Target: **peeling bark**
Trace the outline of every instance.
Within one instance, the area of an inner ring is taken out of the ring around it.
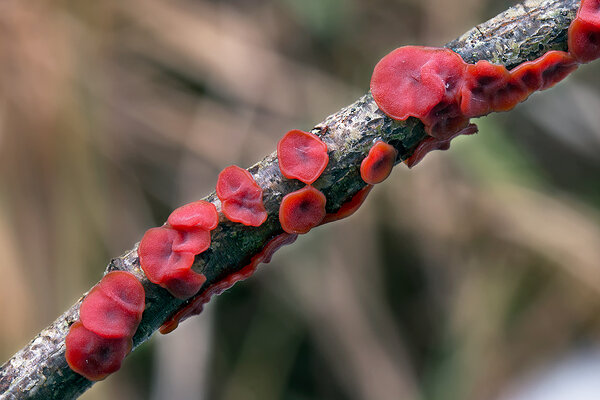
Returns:
[[[314,185],[328,197],[327,212],[333,212],[365,185],[359,174],[360,164],[374,142],[379,139],[391,144],[398,150],[397,163],[407,158],[426,135],[419,120],[411,118],[406,121],[394,121],[383,114],[377,107],[370,94],[366,94],[351,105],[330,116],[311,130],[327,144],[330,156],[329,165]],[[511,68],[523,62],[537,58],[549,50],[566,50],[567,29],[579,5],[579,0],[529,0],[474,28],[446,46],[459,54],[469,63],[484,59]],[[93,383],[73,372],[66,363],[64,339],[71,324],[78,319],[81,299],[0,368],[0,399],[74,399],[90,387]],[[221,218],[218,228],[213,232],[211,248],[195,258],[194,269],[205,274],[208,280],[203,289],[240,269],[273,237],[282,232],[278,219],[279,203],[285,194],[302,186],[299,182],[284,179],[280,173],[275,152],[248,169],[264,189],[264,200],[269,216],[266,222],[259,228],[246,227]],[[110,262],[106,271],[119,270],[131,271],[140,279],[146,291],[146,310],[134,340],[134,348],[147,340],[167,318],[186,303],[171,296],[163,289],[149,282],[140,268],[136,247]],[[219,199],[213,193],[204,198],[220,207]]]

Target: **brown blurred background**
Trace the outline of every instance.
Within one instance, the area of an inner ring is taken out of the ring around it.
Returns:
[[[279,253],[252,278],[211,302],[204,313],[165,337],[157,335],[126,359],[123,369],[85,394],[83,399],[291,399],[428,399],[435,400],[546,399],[550,397],[514,397],[547,371],[567,368],[585,355],[600,377],[600,361],[594,356],[600,338],[600,63],[584,66],[556,88],[535,95],[512,112],[479,119],[480,135],[456,139],[451,151],[431,153],[415,170],[398,166],[390,178],[375,189],[359,213],[349,219],[313,231]],[[372,66],[391,49],[404,44],[441,45],[515,3],[497,0],[227,0],[27,1],[5,0],[0,3],[0,315],[0,361],[6,360],[74,302],[99,279],[109,259],[131,247],[148,228],[162,223],[172,208],[211,192],[219,170],[233,163],[246,167],[273,151],[280,136],[291,128],[307,129],[367,91]]]

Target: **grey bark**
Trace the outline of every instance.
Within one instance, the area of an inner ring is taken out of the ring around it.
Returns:
[[[378,109],[368,92],[351,105],[330,116],[311,130],[327,144],[330,157],[329,165],[314,186],[324,192],[327,198],[327,212],[334,212],[364,186],[359,173],[359,165],[375,140],[381,139],[395,146],[399,154],[397,162],[407,158],[425,136],[422,123],[413,117],[404,122],[391,120]],[[490,20],[478,26],[446,45],[471,63],[484,59],[511,68],[525,61],[535,59],[549,50],[566,50],[567,29],[579,5],[579,0],[530,0],[513,7]],[[65,337],[71,324],[77,320],[82,298],[0,368],[0,399],[74,399],[94,384],[72,371],[65,361]],[[260,228],[251,228],[222,219],[213,234],[211,248],[196,258],[193,269],[206,275],[208,280],[204,287],[219,280],[246,265],[251,256],[258,252],[270,238],[282,232],[278,220],[279,203],[285,194],[300,188],[301,184],[283,178],[279,171],[275,152],[248,169],[264,190],[264,202],[270,217]],[[111,261],[106,271],[123,270],[132,272],[140,279],[146,291],[146,310],[134,340],[134,346],[138,346],[149,338],[169,316],[186,303],[169,295],[165,290],[149,282],[140,268],[136,247]],[[220,206],[218,198],[213,193],[204,198]]]

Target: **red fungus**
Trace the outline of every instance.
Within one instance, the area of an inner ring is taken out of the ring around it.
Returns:
[[[371,148],[368,154],[361,163],[360,170],[361,177],[363,181],[369,184],[377,184],[385,180],[390,174],[394,165],[398,152],[394,147],[381,141],[377,141]]]
[[[329,158],[327,152],[327,146],[315,135],[311,133],[298,130],[291,130],[284,135],[282,139],[278,142],[277,153],[280,169],[283,175],[289,179],[297,179],[307,184],[311,184],[317,180],[328,164]]]
[[[465,116],[470,117],[482,116],[494,111],[492,105],[500,90],[506,87],[510,81],[511,75],[504,66],[491,64],[487,61],[483,60],[474,64],[470,64],[466,67],[464,83],[461,92],[461,100],[460,107]]]
[[[283,246],[294,242],[298,235],[296,234],[283,233],[271,239],[260,252],[253,256],[248,264],[238,271],[211,285],[196,297],[192,299],[172,316],[167,319],[159,329],[162,334],[166,334],[171,332],[176,329],[179,323],[192,316],[200,314],[203,309],[203,305],[210,301],[211,297],[219,294],[233,286],[237,282],[246,279],[252,275],[260,263],[269,263],[274,253]]]
[[[302,234],[306,233],[320,224],[325,216],[326,197],[323,193],[311,186],[305,186],[305,187],[286,195],[282,200],[279,211],[279,219],[283,230],[289,233]]]
[[[360,207],[366,199],[368,195],[373,187],[373,185],[367,185],[361,189],[348,201],[343,204],[337,212],[333,213],[327,213],[320,225],[340,220],[348,217],[355,213]]]
[[[234,222],[238,222],[250,226],[260,226],[267,218],[267,213],[263,205],[262,196],[263,192],[256,182],[251,174],[246,170],[236,166],[229,166],[222,171],[219,175],[216,187],[216,191],[217,195],[221,201],[223,212],[228,219]]]
[[[193,244],[193,241],[182,241],[181,237],[192,231],[180,232],[168,227],[151,228],[146,232],[139,245],[138,252],[141,266],[150,281],[165,288],[174,296],[178,298],[186,298],[196,293],[205,281],[205,276],[190,270],[194,260],[195,252],[177,251],[175,247],[184,243]]]
[[[210,231],[216,228],[218,224],[218,213],[214,204],[206,201],[197,201],[181,206],[173,211],[168,218],[168,224],[177,229],[199,228]]]
[[[194,259],[194,254],[190,252],[179,252],[173,250],[173,243],[179,239],[179,232],[166,227],[150,228],[144,235],[139,245],[138,252],[141,266],[150,281],[157,284],[161,283],[166,275],[172,270],[189,269],[193,263]]]
[[[462,79],[466,65],[460,56],[448,49],[413,46],[407,46],[396,49],[382,58],[375,67],[371,81],[371,91],[374,99],[380,109],[393,119],[404,120],[410,116],[422,119],[430,113],[440,103],[453,103],[462,84]]]
[[[145,304],[145,293],[142,285],[133,274],[123,271],[114,271],[107,274],[89,293],[83,301],[80,308],[80,320],[87,329],[105,338],[120,338],[133,336],[141,319]]]
[[[580,62],[585,63],[590,62],[600,57],[600,0],[582,0],[581,4],[576,17],[569,27],[568,34],[568,48],[570,53]]]
[[[90,380],[95,381],[101,380],[119,369],[124,358],[131,350],[132,346],[132,340],[130,337],[115,339],[104,338],[96,334],[85,328],[81,322],[77,322],[71,326],[65,340],[66,350],[65,355],[67,363],[72,370]]]

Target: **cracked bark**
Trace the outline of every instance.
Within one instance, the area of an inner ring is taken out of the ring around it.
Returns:
[[[397,162],[407,158],[425,135],[422,123],[413,117],[405,121],[395,121],[387,117],[378,109],[368,92],[351,105],[330,116],[312,129],[327,144],[330,156],[329,166],[314,185],[327,196],[327,212],[335,211],[364,185],[359,173],[360,163],[376,140],[381,139],[395,146],[399,153]],[[512,68],[525,61],[535,59],[550,50],[566,50],[567,29],[579,5],[579,0],[529,0],[515,6],[469,31],[446,46],[461,55],[465,61],[472,63],[483,59]],[[51,325],[40,333],[25,347],[17,353],[0,368],[0,399],[74,399],[94,384],[70,370],[66,362],[64,340],[70,325],[78,319],[81,299]],[[302,186],[299,182],[289,181],[280,175],[275,152],[248,169],[264,189],[264,202],[270,217],[260,228],[245,227],[222,219],[213,234],[211,249],[196,257],[194,269],[205,274],[208,280],[203,288],[242,268],[272,237],[282,232],[278,220],[278,205],[285,194]],[[142,282],[146,291],[146,310],[134,340],[134,348],[147,340],[167,318],[187,302],[172,298],[164,289],[149,282],[140,268],[136,250],[137,246],[109,263],[107,270],[125,270],[134,273]],[[218,197],[213,193],[204,198],[219,206]]]

